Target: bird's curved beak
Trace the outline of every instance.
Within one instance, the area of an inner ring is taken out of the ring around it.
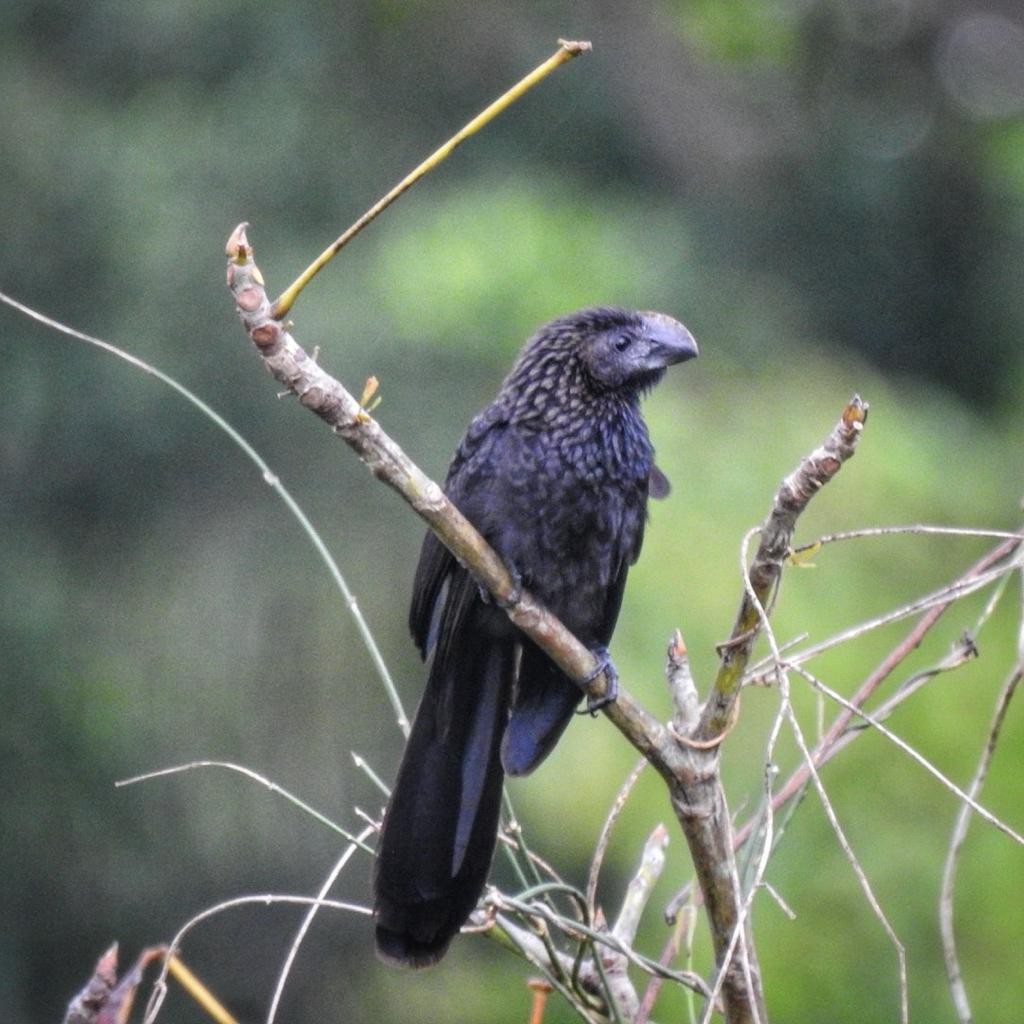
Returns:
[[[699,352],[696,341],[685,326],[673,318],[658,312],[646,311],[642,313],[647,325],[646,335],[650,345],[648,360],[650,368],[661,368],[688,360],[697,356]]]

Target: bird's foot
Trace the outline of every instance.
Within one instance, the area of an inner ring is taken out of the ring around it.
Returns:
[[[598,646],[592,650],[598,663],[593,671],[579,681],[579,685],[585,690],[587,686],[601,675],[605,675],[606,682],[605,691],[601,696],[597,697],[587,694],[587,706],[583,712],[595,716],[602,709],[616,700],[618,695],[618,675],[607,648],[603,646]]]
[[[512,580],[512,589],[509,595],[502,600],[496,597],[482,585],[478,583],[478,590],[482,601],[486,604],[495,604],[498,608],[507,611],[516,607],[522,599],[523,594],[522,575],[518,569],[512,564],[507,564],[506,568]]]
[[[496,600],[496,602],[501,609],[507,611],[517,606],[522,599],[523,593],[523,584],[522,575],[518,568],[513,564],[509,564],[506,566],[512,581],[512,589],[508,596],[501,600]]]

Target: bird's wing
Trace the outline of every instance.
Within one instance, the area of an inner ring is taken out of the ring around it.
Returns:
[[[440,615],[445,605],[451,575],[458,567],[455,558],[432,532],[428,532],[424,539],[415,576],[409,616],[409,628],[422,657],[426,659],[435,646],[440,625]]]
[[[469,595],[461,592],[468,585],[475,586],[453,556],[431,531],[424,539],[415,576],[409,616],[409,628],[422,656],[429,657],[439,639],[442,615],[448,624],[448,632],[457,627],[459,608],[446,609],[448,605],[456,603],[464,613]],[[486,506],[488,452],[507,422],[506,411],[500,403],[494,403],[474,418],[458,447],[450,465],[444,488],[446,494],[477,528],[486,532],[486,527],[473,505]],[[461,593],[454,593],[452,587],[456,576],[460,577],[456,588]]]
[[[631,522],[622,526],[619,538],[624,541],[606,593],[604,608],[599,623],[598,641],[605,646],[609,643],[620,611],[629,569],[638,560],[643,542],[646,523],[646,510],[643,504],[634,509]]]

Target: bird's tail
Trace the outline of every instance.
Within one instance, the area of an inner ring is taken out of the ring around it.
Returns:
[[[384,960],[406,966],[425,967],[438,961],[475,906],[485,884],[496,841],[503,781],[500,752],[515,669],[515,643],[478,635],[478,639],[450,645],[443,659],[435,658],[390,799],[378,848],[374,884],[377,952]]]

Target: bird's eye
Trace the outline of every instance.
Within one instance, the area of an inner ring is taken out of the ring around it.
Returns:
[[[617,337],[614,343],[614,346],[618,352],[624,352],[629,349],[633,342],[633,338],[629,334],[624,334]]]

